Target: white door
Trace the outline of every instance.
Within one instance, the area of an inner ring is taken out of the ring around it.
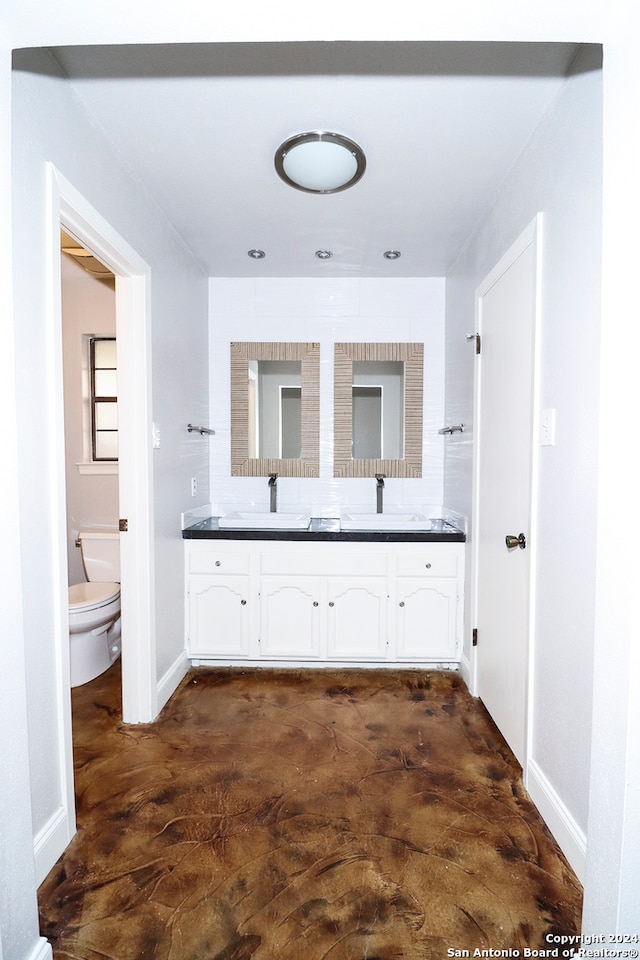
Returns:
[[[520,763],[525,766],[532,557],[532,510],[533,490],[535,357],[539,228],[535,221],[486,279],[477,292],[477,316],[482,348],[477,360],[476,469],[476,531],[476,690]],[[520,538],[522,542],[508,547],[506,537]]]

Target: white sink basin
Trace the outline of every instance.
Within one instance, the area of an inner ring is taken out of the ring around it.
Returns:
[[[302,530],[308,528],[311,518],[310,513],[254,512],[234,512],[219,518],[219,527],[223,529],[296,529]]]
[[[340,519],[341,529],[346,531],[355,530],[383,531],[430,530],[433,522],[428,518],[416,513],[393,514],[363,513],[361,514],[344,514]]]

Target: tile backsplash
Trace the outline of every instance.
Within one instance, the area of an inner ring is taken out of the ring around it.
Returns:
[[[374,279],[251,279],[211,278],[210,285],[209,349],[210,353],[210,422],[217,432],[210,442],[211,464],[211,508],[215,514],[229,509],[268,508],[267,478],[243,478],[230,476],[230,406],[229,345],[232,340],[320,342],[320,478],[278,478],[278,506],[282,511],[302,505],[318,516],[335,516],[345,509],[375,510],[375,479],[333,478],[333,351],[335,342],[424,342],[423,478],[416,479],[389,478],[385,482],[384,509],[397,509],[406,506],[435,515],[441,509],[443,485],[443,437],[437,433],[444,423],[444,278]]]

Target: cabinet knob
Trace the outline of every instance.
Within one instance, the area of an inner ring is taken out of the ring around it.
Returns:
[[[220,567],[221,565],[221,561],[216,559],[215,564],[216,567]]]
[[[246,605],[247,602],[246,599],[242,599],[241,601],[241,605]]]
[[[426,569],[431,569],[432,564],[429,562],[428,561],[425,565]]]
[[[329,603],[329,607],[333,607],[334,606],[334,602],[332,601],[330,602]]]
[[[314,607],[318,607],[319,604],[318,601],[313,601],[313,605]]]
[[[405,606],[405,602],[404,601],[400,601],[399,604],[400,607],[404,607]]]

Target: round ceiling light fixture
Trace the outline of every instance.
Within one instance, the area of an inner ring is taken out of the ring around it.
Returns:
[[[305,192],[325,194],[339,192],[352,186],[360,180],[365,171],[366,161],[364,153],[358,144],[343,135],[329,132],[308,132],[293,136],[280,145],[275,155],[275,166],[279,176],[289,185]]]

